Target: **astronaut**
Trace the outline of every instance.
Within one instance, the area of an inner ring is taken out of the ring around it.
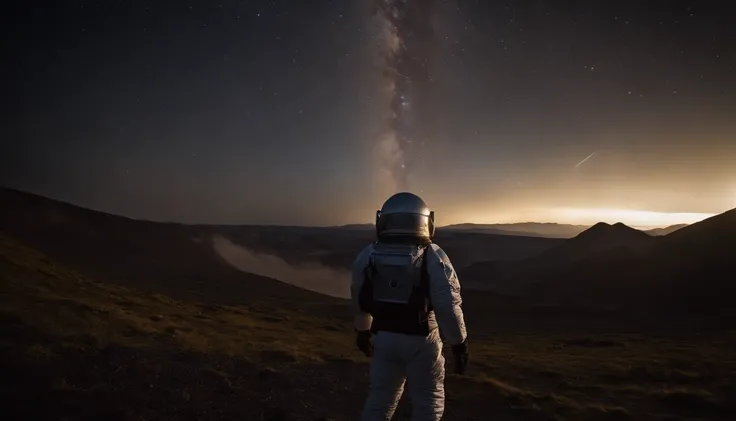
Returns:
[[[439,421],[443,416],[445,400],[444,386],[445,360],[442,353],[443,339],[451,345],[456,373],[463,374],[469,358],[459,281],[449,258],[439,246],[432,243],[434,232],[434,213],[419,196],[404,192],[390,197],[376,215],[376,232],[378,241],[365,247],[353,263],[351,291],[358,348],[367,356],[372,357],[370,373],[370,391],[364,406],[361,421],[389,421],[394,414],[406,383],[412,408],[412,421]]]

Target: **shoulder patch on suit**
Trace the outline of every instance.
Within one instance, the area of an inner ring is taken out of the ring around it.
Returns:
[[[455,271],[451,265],[445,265],[445,274],[451,287],[454,292],[460,292],[460,284]]]

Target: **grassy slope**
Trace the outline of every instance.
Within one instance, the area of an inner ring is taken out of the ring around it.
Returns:
[[[145,295],[129,288],[92,281],[75,272],[56,265],[42,255],[3,236],[0,240],[3,300],[0,306],[4,312],[17,315],[27,324],[55,335],[86,337],[98,347],[113,343],[134,346],[146,346],[173,345],[200,352],[214,352],[255,358],[258,353],[279,351],[290,354],[293,359],[319,360],[323,357],[343,357],[354,354],[345,340],[346,327],[333,321],[314,317],[299,311],[280,308],[265,303],[259,307],[202,305],[173,300],[160,294]],[[329,351],[312,347],[314,343],[329,345]]]
[[[108,419],[267,419],[280,411],[292,414],[292,419],[315,419],[326,415],[339,420],[355,419],[367,387],[367,366],[352,348],[352,334],[346,318],[339,317],[333,308],[321,314],[313,308],[283,308],[276,302],[264,302],[257,306],[222,306],[173,300],[161,295],[146,295],[129,288],[96,282],[58,265],[5,235],[0,236],[0,359],[4,375],[0,383],[4,408],[11,414],[29,417]],[[483,337],[480,329],[471,347],[474,355],[471,377],[448,376],[448,420],[473,419],[733,419],[736,415],[731,402],[736,402],[736,359],[733,334],[655,338],[642,335],[575,335],[507,334]]]

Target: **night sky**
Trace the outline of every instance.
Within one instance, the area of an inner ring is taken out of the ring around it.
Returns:
[[[377,0],[139,1],[18,1],[4,9],[2,144],[0,148],[0,184],[131,217],[192,223],[333,225],[371,221],[384,199],[399,189],[418,192],[436,212],[439,225],[461,222],[551,221],[576,223],[623,222],[639,226],[689,222],[736,207],[736,17],[727,1],[434,1],[380,4]]]

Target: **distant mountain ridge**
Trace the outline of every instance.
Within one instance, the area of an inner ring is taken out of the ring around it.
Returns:
[[[561,244],[542,253],[524,260],[515,262],[511,261],[503,262],[493,261],[476,263],[467,268],[463,274],[473,280],[483,278],[487,278],[493,289],[499,292],[506,292],[521,293],[520,286],[525,287],[529,281],[543,278],[572,264],[613,250],[631,252],[641,252],[657,241],[659,237],[654,237],[621,223],[611,224],[600,222],[570,239],[563,240]]]
[[[465,223],[453,224],[437,227],[438,231],[447,232],[460,232],[514,236],[541,237],[563,239],[573,238],[591,227],[587,225],[581,225],[563,224],[551,222],[523,222],[521,223],[487,224]],[[14,197],[25,196],[27,200],[32,201],[38,204],[46,203],[52,206],[64,205],[73,207],[87,214],[107,215],[119,218],[146,223],[156,223],[185,226],[228,227],[232,226],[241,227],[265,227],[289,229],[316,230],[325,229],[340,229],[352,231],[369,231],[375,229],[375,223],[361,223],[332,226],[301,226],[279,225],[219,224],[204,223],[200,224],[189,224],[132,218],[103,211],[92,209],[27,192],[0,186],[0,193]],[[653,236],[661,236],[666,235],[688,226],[688,224],[678,224],[667,227],[641,231]]]
[[[688,226],[688,224],[677,224],[666,227],[653,229],[646,231],[649,235],[658,236],[667,235]]]
[[[158,279],[170,279],[158,270],[199,283],[222,270],[208,246],[215,234],[254,252],[277,257],[293,265],[321,265],[338,270],[350,270],[355,257],[365,245],[375,241],[374,224],[358,224],[341,227],[186,224],[156,222],[134,219],[93,210],[31,193],[0,188],[0,230],[73,267],[100,270],[121,266],[113,275],[101,274],[108,279],[119,278],[127,282],[138,279],[142,283]],[[475,262],[498,259],[520,259],[536,255],[560,244],[561,239],[486,234],[482,233],[438,230],[436,239],[446,252],[453,256],[453,264],[458,268],[467,266]],[[204,255],[200,258],[193,258],[199,253]],[[129,258],[135,263],[126,264]]]
[[[488,234],[471,230],[439,229],[437,240],[450,255],[466,290],[490,289],[495,294],[533,305],[614,310],[642,314],[666,311],[670,314],[705,313],[736,317],[732,301],[736,293],[736,213],[735,209],[663,235],[652,235],[622,224],[599,223],[568,239]],[[153,285],[159,290],[176,297],[206,297],[222,302],[256,302],[264,297],[285,300],[317,299],[318,295],[268,277],[237,270],[225,264],[206,239],[219,234],[258,252],[272,253],[280,250],[285,259],[313,261],[319,255],[321,263],[340,268],[349,268],[354,257],[365,244],[373,239],[372,224],[358,225],[357,231],[309,227],[188,225],[143,221],[107,214],[32,194],[0,188],[0,231],[58,260],[72,268],[128,286],[143,288]]]
[[[466,223],[449,225],[439,228],[444,230],[481,232],[505,235],[514,235],[533,236],[553,238],[572,238],[592,227],[585,225],[578,225],[551,223],[525,222],[527,223],[493,224],[482,224]],[[653,236],[657,236],[666,235],[687,226],[689,224],[679,224],[666,227],[640,231]]]
[[[525,223],[491,224],[483,224],[465,223],[448,225],[440,228],[444,230],[463,231],[469,231],[510,235],[534,236],[556,238],[571,238],[589,228],[588,226],[553,223],[523,222]]]
[[[604,222],[599,222],[576,236],[571,240],[580,242],[584,241],[589,242],[605,241],[610,242],[627,242],[641,240],[645,238],[651,238],[651,236],[644,232],[633,228],[619,222],[612,225]]]
[[[460,276],[479,284],[484,279],[489,289],[497,293],[516,295],[539,305],[581,306],[651,313],[721,314],[736,317],[732,302],[736,289],[733,275],[736,268],[736,209],[688,226],[679,228],[666,235],[650,235],[622,224],[597,224],[573,238],[537,256],[518,261],[476,263],[465,269]]]

